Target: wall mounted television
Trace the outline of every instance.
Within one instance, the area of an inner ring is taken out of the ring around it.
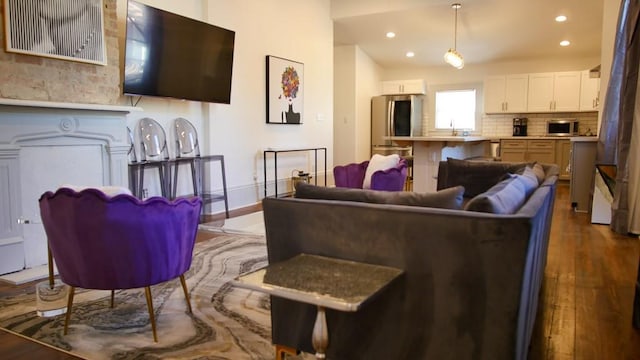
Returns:
[[[165,97],[206,102],[230,104],[235,33],[236,32],[155,8],[132,0],[128,0],[126,27],[126,42],[123,93],[127,95],[136,95]]]

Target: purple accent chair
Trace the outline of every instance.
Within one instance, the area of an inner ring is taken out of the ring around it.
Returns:
[[[373,173],[371,180],[371,190],[394,191],[402,191],[404,187],[407,175],[407,164],[405,159],[401,158],[397,166],[393,168],[382,171],[377,171]],[[365,161],[360,163],[353,163],[342,166],[335,166],[333,170],[334,178],[336,187],[351,188],[362,188],[366,171],[369,161]]]
[[[90,188],[77,192],[68,188],[61,188],[54,192],[46,192],[39,199],[41,216],[51,252],[55,261],[62,281],[70,286],[64,330],[66,336],[71,312],[75,288],[111,290],[111,307],[113,307],[114,290],[121,289],[144,288],[154,341],[158,342],[150,286],[179,277],[186,298],[188,311],[192,311],[184,276],[185,272],[190,269],[202,202],[199,197],[183,198],[171,201],[161,197],[153,197],[143,201],[133,196],[124,194],[109,197],[99,190]]]

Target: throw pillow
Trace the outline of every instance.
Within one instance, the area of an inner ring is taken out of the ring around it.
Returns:
[[[349,201],[383,204],[403,205],[425,207],[429,207],[449,209],[461,209],[463,201],[464,188],[460,186],[444,189],[437,192],[431,193],[395,192],[382,191],[359,189],[352,188],[324,187],[301,182],[296,184],[295,198]]]
[[[460,185],[465,187],[465,197],[473,197],[486,191],[499,182],[509,173],[514,173],[525,167],[528,163],[517,163],[486,161],[474,161],[449,158],[447,160],[447,177],[445,184],[451,186]]]
[[[374,154],[369,162],[366,170],[362,188],[365,189],[371,189],[371,177],[376,171],[385,170],[395,167],[399,163],[400,159],[399,154],[393,154],[385,156],[378,154]]]
[[[526,192],[525,185],[519,175],[512,175],[495,185],[485,192],[476,196],[466,204],[465,209],[469,211],[483,212],[497,214],[512,214],[518,210],[524,203],[526,199]]]
[[[546,176],[545,171],[542,165],[538,163],[535,163],[532,168],[532,169],[536,176],[538,180],[539,185],[540,184],[544,182]]]

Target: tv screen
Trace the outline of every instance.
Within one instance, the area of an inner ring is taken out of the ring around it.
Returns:
[[[123,93],[130,95],[138,95],[166,97],[216,103],[230,104],[235,32],[209,24],[161,10],[135,1],[129,0],[126,27],[126,42]]]

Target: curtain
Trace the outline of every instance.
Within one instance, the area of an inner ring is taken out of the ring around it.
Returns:
[[[630,167],[629,163],[633,126],[635,120],[636,104],[640,105],[636,100],[640,59],[640,42],[638,30],[638,19],[640,12],[640,4],[638,0],[622,0],[617,26],[610,80],[608,84],[606,98],[599,135],[596,162],[602,164],[614,164],[617,168],[616,184],[612,206],[611,228],[618,233],[626,234],[630,231],[629,182]],[[636,170],[632,164],[634,175]],[[638,195],[634,189],[634,196]],[[633,205],[633,212],[637,211]]]

